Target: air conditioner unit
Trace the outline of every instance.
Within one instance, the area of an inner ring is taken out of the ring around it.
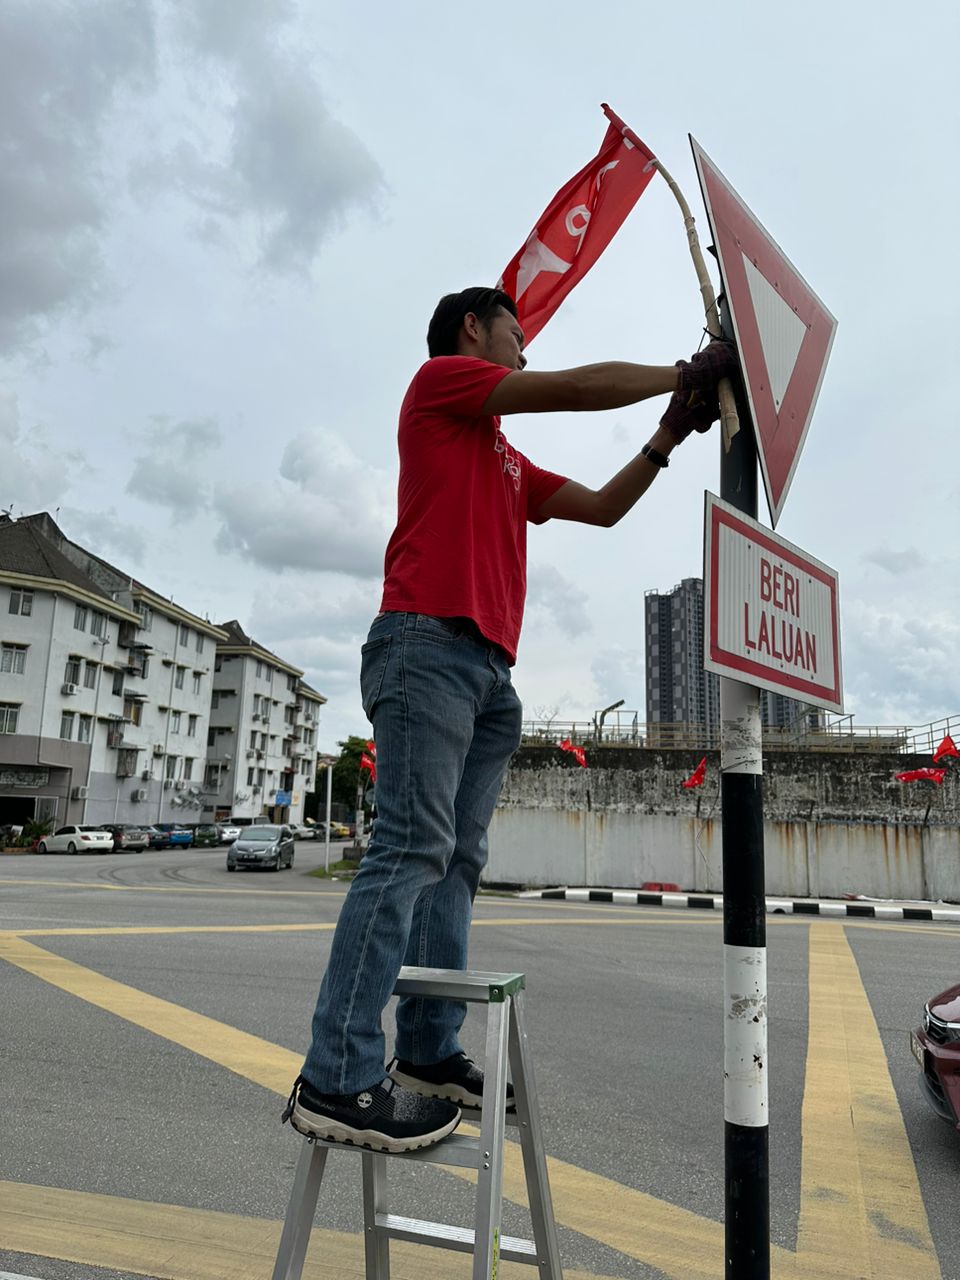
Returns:
[[[259,721],[261,717],[259,713],[254,713],[252,716],[252,720],[255,721]]]
[[[135,790],[132,793],[132,800],[135,802],[145,801],[148,797],[148,790],[144,788]]]
[[[80,686],[74,683],[68,683],[63,683],[61,691],[63,695],[74,695],[78,693]]]
[[[186,782],[183,780],[177,780],[174,785],[174,789],[177,791],[182,791],[186,789]]]
[[[88,796],[88,787],[84,785],[73,787],[72,794],[72,798],[75,800],[85,800]]]
[[[246,758],[250,759],[254,759],[258,754],[256,750],[252,749],[248,749],[246,753]]]
[[[163,789],[166,790],[173,788],[173,779],[163,779]]]
[[[160,757],[164,755],[164,748],[162,744],[155,744],[153,748],[153,756]]]
[[[141,774],[141,779],[144,781],[148,781],[152,780],[152,775],[150,770],[146,768]]]

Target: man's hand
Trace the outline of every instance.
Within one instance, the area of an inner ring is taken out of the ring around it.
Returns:
[[[692,356],[690,361],[677,361],[676,366],[680,371],[679,388],[680,392],[713,392],[721,379],[739,376],[739,361],[736,348],[733,343],[716,339],[709,343],[706,348]]]
[[[715,389],[703,392],[690,390],[675,392],[671,397],[667,409],[660,420],[660,426],[666,429],[676,445],[682,443],[692,431],[703,433],[708,431],[714,422],[721,418],[719,400]]]

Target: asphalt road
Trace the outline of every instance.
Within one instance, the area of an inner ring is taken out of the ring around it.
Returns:
[[[56,855],[0,858],[0,1046],[0,1271],[54,1280],[141,1275],[187,1280],[267,1276],[285,1208],[301,1141],[278,1118],[306,1044],[313,1005],[346,885],[305,875],[323,860],[323,848],[305,842],[291,872],[227,875],[223,850],[74,857]],[[633,1278],[723,1276],[722,923],[716,914],[484,897],[478,902],[471,945],[474,968],[527,973],[527,1012],[567,1275]],[[958,978],[957,927],[772,917],[769,922],[771,1227],[775,1274],[958,1280],[960,1276],[960,1134],[926,1111],[906,1039],[927,998]],[[361,1275],[359,1162],[351,1152],[329,1160],[314,1234],[331,1258],[354,1247],[355,1265],[317,1263],[311,1276]],[[391,1209],[398,1213],[470,1222],[473,1190],[464,1179],[439,1168],[391,1162]],[[467,1275],[464,1258],[400,1249],[394,1274],[440,1277]],[[526,1214],[512,1202],[505,1206],[504,1231],[527,1235]],[[482,1023],[475,1013],[465,1027],[465,1047],[482,1058]],[[506,1264],[503,1277],[531,1274]]]

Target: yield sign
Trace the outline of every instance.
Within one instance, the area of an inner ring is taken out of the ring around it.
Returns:
[[[776,527],[803,446],[829,356],[837,322],[695,140],[690,138],[740,356],[772,523]]]

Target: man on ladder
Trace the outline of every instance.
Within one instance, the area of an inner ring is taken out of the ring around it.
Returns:
[[[487,856],[487,830],[510,758],[520,743],[522,707],[509,679],[519,640],[526,585],[526,525],[554,518],[610,527],[631,509],[691,430],[706,431],[719,416],[716,384],[739,368],[733,346],[714,341],[689,361],[666,367],[609,362],[555,372],[525,373],[524,338],[513,299],[498,289],[473,288],[440,299],[427,332],[429,358],[414,377],[400,410],[398,521],[387,548],[383,601],[362,650],[361,693],[377,746],[377,815],[370,845],[342,906],[313,1020],[312,1042],[283,1117],[308,1136],[395,1152],[430,1146],[457,1127],[461,1105],[481,1106],[484,1074],[464,1053],[457,1038],[467,1007],[454,1001],[405,996],[398,1002],[396,1057],[387,1071],[381,1017],[403,965],[465,970],[473,901]],[[672,392],[669,405],[649,443],[598,491],[537,467],[508,443],[499,426],[504,414],[614,409]]]

